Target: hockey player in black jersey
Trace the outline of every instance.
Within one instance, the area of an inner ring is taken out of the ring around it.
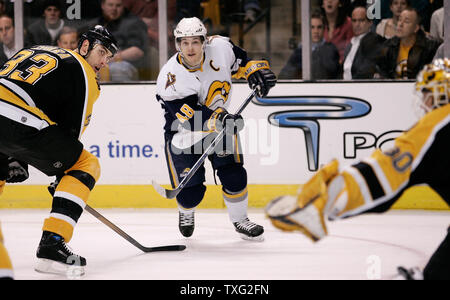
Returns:
[[[198,18],[185,18],[180,21],[174,31],[175,42],[178,52],[164,65],[159,74],[157,82],[157,98],[165,111],[165,138],[166,144],[165,153],[172,186],[177,186],[203,153],[193,145],[189,153],[176,150],[184,148],[177,142],[183,140],[183,136],[189,137],[195,135],[205,138],[215,134],[225,127],[227,131],[225,146],[208,157],[222,185],[223,198],[228,210],[230,220],[241,237],[248,240],[263,240],[263,226],[250,221],[247,215],[248,198],[247,177],[239,142],[238,132],[244,127],[242,117],[228,112],[232,89],[232,78],[245,78],[260,97],[265,96],[276,83],[276,77],[270,69],[267,61],[257,61],[249,59],[245,51],[235,45],[227,38],[219,36],[207,37],[206,28]],[[190,237],[194,230],[194,209],[203,199],[206,189],[205,184],[205,169],[203,165],[176,197],[179,210],[179,229],[183,236]]]
[[[450,161],[449,157],[450,149],[450,59],[439,59],[428,65],[419,73],[415,86],[419,99],[419,106],[426,114],[409,130],[397,138],[393,148],[384,152],[378,149],[369,157],[353,165],[340,169],[338,161],[333,161],[319,170],[302,188],[298,196],[282,196],[270,202],[266,208],[266,213],[275,227],[287,231],[299,231],[316,242],[327,235],[326,216],[330,220],[346,218],[372,212],[381,213],[389,209],[409,187],[421,184],[427,184],[434,190],[450,205]],[[423,279],[450,279],[450,227],[445,239],[434,253],[423,271]],[[420,275],[404,268],[398,268],[409,280]]]
[[[49,46],[36,46],[22,49],[3,65],[0,71],[0,194],[3,190],[6,182],[16,182],[26,179],[27,176],[18,177],[24,172],[15,172],[16,176],[9,178],[11,163],[7,158],[13,158],[25,165],[29,164],[49,176],[57,176],[60,180],[54,192],[51,212],[43,225],[43,233],[37,251],[38,263],[35,271],[52,273],[65,272],[68,267],[77,266],[80,274],[84,274],[85,258],[71,252],[66,244],[71,240],[74,228],[83,211],[90,193],[100,176],[100,166],[97,158],[84,149],[79,139],[89,124],[92,116],[93,105],[101,91],[96,79],[97,74],[112,58],[118,49],[114,37],[102,26],[97,25],[81,36],[78,47],[75,51]],[[0,261],[6,261],[7,255],[0,244]],[[10,262],[7,268],[11,269]]]

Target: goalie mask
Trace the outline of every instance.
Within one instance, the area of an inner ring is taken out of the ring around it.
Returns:
[[[175,43],[176,48],[179,53],[182,53],[179,45],[181,38],[186,37],[193,37],[200,36],[203,44],[203,50],[206,45],[206,38],[207,32],[206,28],[202,22],[196,16],[191,18],[183,18],[177,25],[174,31]]]
[[[103,46],[111,52],[113,57],[117,53],[118,49],[117,42],[110,32],[104,27],[100,25],[96,25],[95,27],[82,34],[79,40],[78,47],[79,51],[84,41],[87,40],[89,41],[89,46],[88,51],[85,56],[86,58],[97,43]]]
[[[446,58],[444,59],[436,59],[430,64],[426,65],[418,75],[416,80],[415,87],[418,104],[417,106],[421,109],[421,111],[426,113],[449,103],[450,95],[450,60]]]

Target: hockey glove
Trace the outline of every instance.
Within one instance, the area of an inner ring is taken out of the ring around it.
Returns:
[[[265,97],[268,93],[271,88],[275,86],[277,80],[275,75],[270,69],[266,68],[262,68],[254,72],[248,76],[248,82],[251,89],[256,91],[257,96],[260,97]]]
[[[225,129],[225,135],[235,135],[244,128],[244,121],[241,115],[236,115],[228,113],[225,109],[221,108],[217,108],[213,113],[208,121],[208,129],[211,131],[219,132]]]
[[[28,168],[28,164],[19,161],[11,157],[8,160],[8,174],[6,180],[7,183],[19,183],[24,181],[29,178]]]

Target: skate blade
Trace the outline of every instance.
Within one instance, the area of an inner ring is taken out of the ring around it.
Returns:
[[[85,266],[76,266],[68,265],[55,261],[47,259],[42,259],[41,257],[38,261],[35,267],[35,271],[40,273],[51,274],[61,275],[65,276],[70,279],[76,279],[80,277],[85,275]]]
[[[240,235],[242,239],[250,241],[261,242],[265,241],[264,240],[264,235],[262,234],[258,236],[254,237],[250,237],[244,234],[240,233],[238,234]]]

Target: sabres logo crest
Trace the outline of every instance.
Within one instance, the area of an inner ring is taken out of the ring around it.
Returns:
[[[176,76],[173,74],[169,72],[167,75],[167,80],[165,88],[166,90],[169,86],[173,86],[171,85],[175,84],[176,80]]]

